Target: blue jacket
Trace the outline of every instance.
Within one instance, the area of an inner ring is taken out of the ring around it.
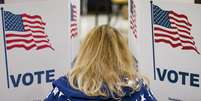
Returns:
[[[149,88],[142,83],[141,86],[140,90],[133,93],[129,93],[127,94],[119,100],[113,98],[109,96],[110,97],[96,96],[88,96],[82,92],[71,87],[68,81],[67,77],[63,76],[64,77],[61,77],[57,80],[53,82],[53,89],[44,101],[157,101],[155,97],[152,94]],[[130,91],[127,89],[125,89],[126,94],[128,92]]]

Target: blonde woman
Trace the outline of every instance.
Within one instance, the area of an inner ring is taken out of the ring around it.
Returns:
[[[79,52],[73,67],[68,73],[67,76],[61,77],[57,80],[53,82],[53,89],[45,100],[46,101],[156,101],[156,98],[152,94],[150,90],[147,85],[145,85],[143,78],[137,70],[135,61],[130,51],[129,50],[126,38],[120,34],[117,30],[107,25],[101,25],[103,26],[96,27],[90,31],[85,39],[81,45]]]

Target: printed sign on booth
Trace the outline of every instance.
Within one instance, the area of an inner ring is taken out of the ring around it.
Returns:
[[[69,8],[72,8],[71,1],[66,0],[62,0],[58,2],[53,0],[45,0],[47,1],[34,2],[30,2],[15,4],[1,5],[0,26],[0,30],[2,34],[0,36],[0,50],[1,54],[0,61],[0,69],[1,83],[0,90],[1,88],[0,100],[5,101],[10,101],[14,100],[21,101],[42,101],[48,94],[51,90],[52,86],[51,82],[61,76],[65,75],[70,67],[71,69],[71,64],[76,55],[79,47],[79,42],[78,38],[79,34],[79,0],[73,0],[75,8],[74,12],[78,12],[74,15],[70,15],[72,14]],[[71,30],[77,34],[72,38]],[[75,16],[72,21],[76,20],[73,24],[73,27],[71,17],[71,16]]]
[[[132,15],[131,9],[135,9],[136,13],[136,21],[135,21],[137,28],[138,36],[137,38],[133,37],[133,28],[130,29],[129,40],[129,45],[136,57],[139,63],[139,67],[144,74],[148,76],[151,82],[151,88],[156,96],[157,96],[159,101],[168,101],[172,100],[183,101],[197,101],[201,100],[200,94],[201,90],[200,86],[201,82],[200,78],[201,72],[200,65],[201,67],[201,57],[200,53],[201,49],[201,29],[198,27],[201,26],[201,14],[197,12],[201,7],[200,5],[190,4],[186,4],[171,2],[152,1],[140,0],[129,0],[130,11],[130,15]],[[133,3],[135,4],[135,8],[131,8],[132,4]],[[132,21],[131,17],[129,21]]]

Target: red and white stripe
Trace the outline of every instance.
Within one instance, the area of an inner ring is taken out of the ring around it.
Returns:
[[[71,8],[72,6],[71,11],[71,15],[72,13],[71,18],[72,16],[71,21],[70,30],[71,36],[70,34],[71,38],[72,38],[78,35],[78,29],[77,25],[78,27],[77,22],[77,16],[78,18],[77,13],[77,9],[76,5],[73,5],[72,3]]]
[[[183,50],[192,50],[200,54],[196,47],[194,39],[192,35],[191,34],[191,28],[192,24],[189,21],[186,15],[180,14],[175,13],[174,11],[170,11],[169,16],[171,24],[171,28],[167,28],[159,25],[154,25],[155,42],[161,42],[166,43],[170,45],[174,48],[179,47]]]
[[[131,2],[131,7],[130,11],[131,9],[130,16],[130,24],[131,34],[132,32],[135,37],[136,39],[137,37],[137,31],[136,18],[136,8],[135,4],[133,0],[131,0],[132,4]]]
[[[32,16],[31,16],[27,14],[21,14],[25,31],[24,32],[10,31],[6,31],[6,37],[7,49],[9,50],[15,48],[23,48],[27,50],[35,49],[38,50],[46,48],[50,48],[53,49],[49,41],[48,36],[45,32],[45,27],[46,23],[43,22],[41,16],[36,15]]]

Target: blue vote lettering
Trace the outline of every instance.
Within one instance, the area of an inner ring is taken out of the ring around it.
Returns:
[[[17,87],[21,84],[25,85],[26,86],[32,85],[35,81],[37,84],[41,84],[42,83],[42,79],[45,78],[43,81],[45,81],[47,83],[51,82],[55,80],[54,78],[55,74],[55,70],[53,69],[49,69],[51,70],[41,71],[37,71],[33,73],[28,72],[23,74],[11,75],[10,76],[11,82],[12,80],[13,87]],[[43,77],[44,76],[46,77]]]
[[[162,81],[168,80],[170,83],[181,83],[183,85],[189,85],[195,87],[199,87],[200,83],[199,85],[199,76],[200,78],[199,74],[191,73],[180,71],[171,70],[156,68],[156,72],[159,80]]]

